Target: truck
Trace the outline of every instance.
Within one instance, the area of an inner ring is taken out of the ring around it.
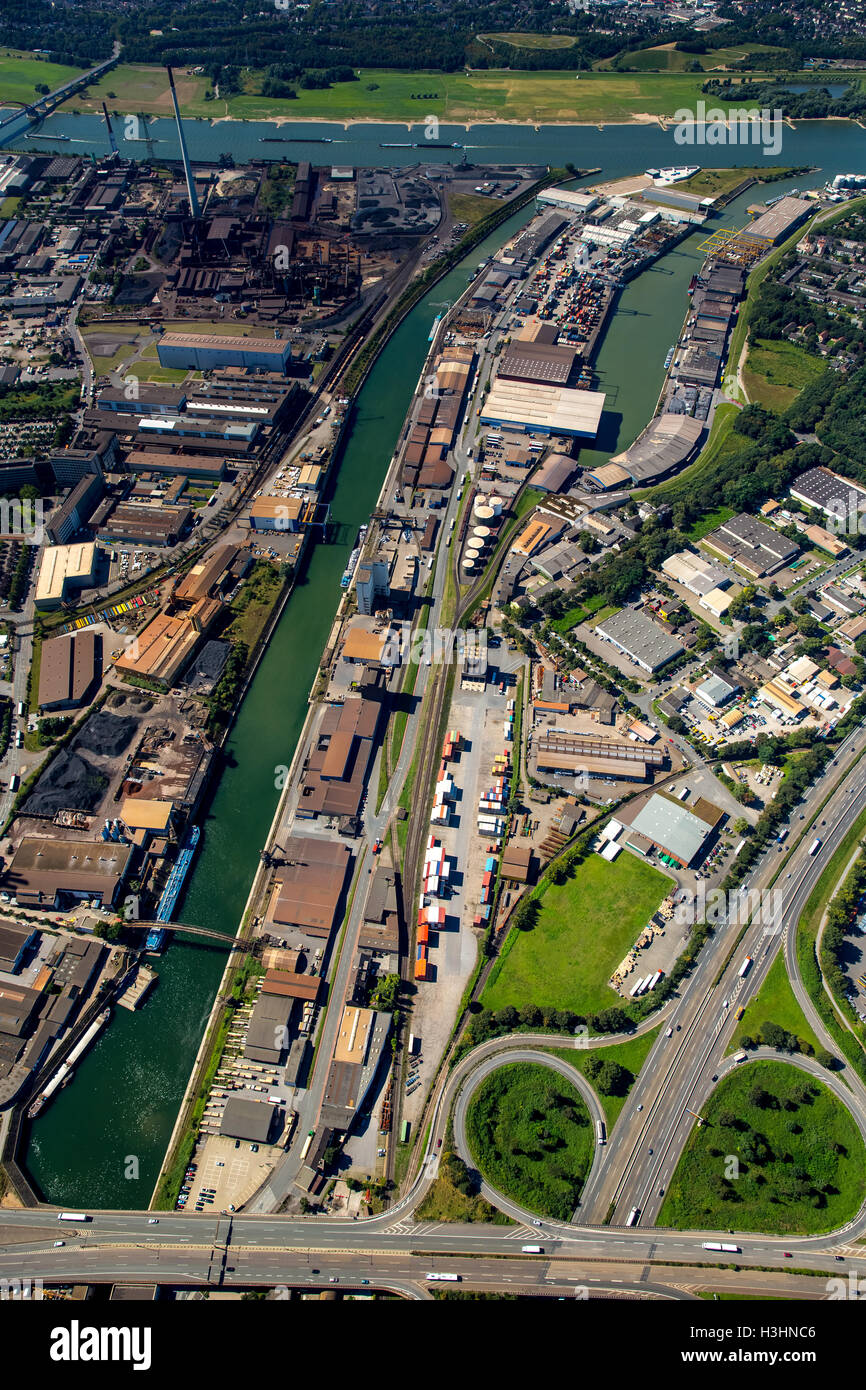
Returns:
[[[740,1248],[737,1244],[714,1242],[703,1242],[702,1248],[709,1251],[736,1253],[740,1253]]]
[[[733,1055],[733,1059],[735,1063],[741,1063],[747,1060],[747,1056],[746,1052],[742,1050]]]
[[[86,1213],[64,1212],[60,1212],[57,1218],[60,1221],[83,1223],[87,1222],[91,1219]]]
[[[445,1281],[458,1282],[462,1279],[459,1274],[447,1272],[430,1272],[425,1275],[427,1281]]]
[[[640,1215],[640,1207],[634,1206],[630,1212],[626,1222],[627,1227],[632,1227],[636,1225]]]
[[[525,1245],[521,1247],[522,1249],[522,1253],[533,1254],[543,1254],[544,1252],[543,1247],[536,1245]]]
[[[753,958],[747,955],[741,965],[738,972],[738,978],[743,978],[748,974],[753,962]]]
[[[605,1144],[605,1129],[603,1121],[599,1120],[596,1122],[597,1144],[600,1146]]]
[[[313,1141],[315,1131],[311,1130],[308,1133],[301,1150],[300,1155],[301,1161],[305,1160]]]
[[[816,837],[811,844],[808,852],[810,856],[814,856],[821,844],[821,838]]]
[[[25,702],[23,700],[19,700],[17,708],[19,717],[24,717],[26,710]]]

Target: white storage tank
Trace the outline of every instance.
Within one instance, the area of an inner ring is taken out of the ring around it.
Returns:
[[[475,561],[469,557],[465,557],[462,562],[462,567],[465,572],[470,573],[474,571],[475,567]]]
[[[488,498],[488,504],[492,510],[492,516],[499,516],[503,510],[504,502],[502,498],[498,496],[492,495]]]

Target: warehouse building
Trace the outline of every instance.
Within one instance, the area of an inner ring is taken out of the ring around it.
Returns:
[[[132,449],[125,454],[122,466],[126,471],[138,474],[149,473],[159,475],[177,476],[217,483],[226,477],[228,462],[225,456],[210,456],[189,453],[184,450],[172,451],[159,451],[151,449]]]
[[[756,579],[772,574],[790,564],[800,554],[800,545],[745,512],[730,519],[704,538],[703,544],[713,551],[726,557],[737,566]]]
[[[36,587],[35,608],[47,611],[57,609],[76,591],[92,586],[96,575],[97,553],[95,544],[91,543],[49,546],[44,550]]]
[[[340,1023],[332,1060],[326,1082],[320,1119],[322,1123],[336,1129],[347,1130],[361,1106],[379,1067],[390,1030],[391,1018],[389,1014],[346,1004]]]
[[[7,921],[0,921],[0,971],[14,975],[20,967],[29,948],[39,940],[39,933],[36,927],[32,926],[25,928]]]
[[[42,711],[50,712],[78,708],[92,701],[101,684],[103,663],[102,634],[89,627],[81,630],[43,642],[39,674],[38,703]]]
[[[526,432],[590,439],[596,439],[605,402],[605,394],[556,385],[543,385],[531,382],[507,380],[497,376],[481,409],[481,424],[507,427]]]
[[[505,350],[498,369],[498,380],[510,380],[541,384],[567,385],[577,355],[575,349],[562,345],[533,342],[518,339],[512,342]]]
[[[773,246],[777,245],[799,226],[804,220],[815,212],[815,204],[808,200],[786,195],[756,218],[743,232],[744,236],[767,243]]]
[[[859,513],[866,512],[866,488],[850,479],[836,473],[826,467],[817,467],[802,473],[789,487],[790,496],[807,506],[823,511],[828,518],[837,518],[844,521],[847,530],[849,515],[853,513],[855,518]]]
[[[539,193],[536,198],[537,204],[556,207],[569,212],[584,214],[590,211],[598,205],[599,201],[598,195],[581,191],[555,188],[545,190]]]
[[[249,516],[251,530],[258,532],[266,532],[270,531],[294,533],[298,531],[310,506],[310,501],[298,496],[289,495],[285,497],[271,496],[263,496],[255,499],[250,509]]]
[[[97,526],[97,536],[110,543],[125,542],[143,546],[174,546],[189,528],[193,512],[189,506],[168,506],[163,504],[158,507],[127,502],[116,505],[108,517]]]
[[[275,1104],[263,1101],[247,1099],[239,1096],[229,1096],[226,1102],[220,1126],[220,1134],[233,1138],[266,1144],[272,1131],[276,1110]]]
[[[642,836],[654,847],[682,868],[688,867],[701,859],[716,828],[723,818],[723,812],[700,797],[690,809],[663,793],[654,793],[633,819],[625,841],[630,847],[640,849],[640,840],[634,843],[637,836]]]
[[[218,599],[202,598],[189,612],[172,616],[161,612],[132,640],[122,655],[115,660],[115,667],[119,672],[144,677],[170,687],[194,653],[223,607]]]
[[[680,642],[661,627],[641,614],[626,608],[597,624],[595,630],[597,635],[609,641],[636,665],[649,673],[656,671],[669,661],[683,653],[685,649]]]
[[[3,879],[3,888],[24,907],[62,907],[72,902],[95,899],[105,905],[113,904],[134,858],[135,846],[118,843],[87,840],[63,840],[32,836],[24,836]]]
[[[703,556],[691,551],[683,551],[671,555],[662,562],[661,569],[666,576],[684,587],[699,598],[706,596],[715,589],[731,583],[730,575],[724,568]]]
[[[271,908],[271,919],[276,927],[294,927],[306,935],[328,939],[336,924],[353,855],[347,846],[321,838],[292,836],[286,840],[283,860],[276,870],[275,893]]]
[[[704,431],[704,423],[689,416],[669,412],[656,417],[631,446],[611,459],[609,463],[586,474],[589,480],[602,490],[654,483],[661,480],[685,465],[695,453]]]
[[[158,340],[157,351],[160,364],[164,367],[183,368],[205,371],[221,368],[238,367],[257,372],[276,372],[284,374],[291,356],[291,343],[286,339],[258,338],[238,336],[167,332]]]
[[[77,482],[68,496],[61,505],[52,515],[45,528],[45,537],[51,545],[64,545],[77,534],[90,519],[98,503],[105,493],[105,484],[101,473],[88,473]]]

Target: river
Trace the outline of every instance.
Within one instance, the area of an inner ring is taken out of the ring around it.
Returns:
[[[339,598],[339,581],[358,530],[375,504],[426,353],[430,324],[444,301],[454,301],[466,286],[467,273],[533,214],[530,207],[516,214],[442,280],[408,316],[381,353],[356,402],[336,476],[331,513],[337,528],[335,544],[316,546],[277,627],[226,745],[224,770],[203,823],[202,843],[177,917],[230,934],[236,930],[276,804],[275,768],[290,761],[306,714],[308,694]],[[33,1126],[23,1163],[47,1199],[75,1206],[141,1208],[149,1199],[225,961],[221,947],[180,941],[172,945],[159,963],[160,981],[139,1014],[119,1010],[74,1077]],[[581,462],[596,465],[631,443],[652,414],[663,377],[664,358],[684,319],[688,280],[702,259],[697,247],[706,232],[698,230],[625,288],[595,361],[600,386],[607,394],[601,449],[582,451]],[[603,165],[606,178],[661,160],[655,130],[611,128],[605,132],[606,159],[599,148],[564,148],[567,131],[555,130],[558,149],[538,158]],[[784,149],[787,163],[823,163],[823,178],[862,167],[853,156],[848,125],[814,125],[822,152]],[[742,226],[754,189],[733,202],[718,225]],[[529,133],[518,127],[514,145],[505,146],[498,130],[497,158],[530,158],[521,148]],[[713,150],[713,164],[725,164],[725,150]],[[773,186],[774,195],[797,183],[793,180]],[[192,122],[195,137],[211,128]],[[600,134],[583,130],[581,141]],[[407,151],[378,152],[399,157]]]

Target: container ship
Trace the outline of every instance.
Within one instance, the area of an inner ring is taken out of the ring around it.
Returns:
[[[27,1116],[31,1119],[36,1117],[53,1094],[72,1079],[73,1064],[80,1059],[96,1037],[102,1030],[110,1018],[110,1010],[106,1008],[88,1028],[82,1037],[69,1054],[67,1060],[63,1063],[28,1109]]]

